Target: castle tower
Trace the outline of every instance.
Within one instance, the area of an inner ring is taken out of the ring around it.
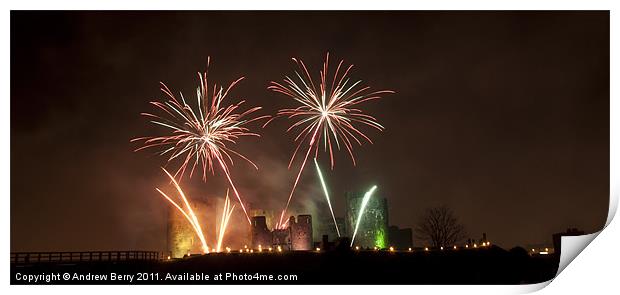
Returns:
[[[291,232],[291,244],[292,250],[312,250],[313,242],[312,219],[311,215],[298,215],[296,223],[295,218],[291,216],[291,218],[289,221],[289,225]]]
[[[384,248],[388,246],[387,240],[388,230],[388,211],[387,200],[379,196],[372,196],[369,200],[362,218],[360,222],[359,227],[355,241],[355,245],[366,248],[371,248],[375,247]],[[353,234],[359,211],[361,208],[363,197],[363,193],[353,193],[347,192],[345,195],[346,201],[345,214],[346,232],[351,235]]]
[[[175,207],[169,207],[167,235],[167,247],[169,255],[173,258],[181,258],[189,253],[194,254],[203,253],[201,242],[188,220]],[[204,226],[202,222],[206,221],[204,214],[207,210],[207,203],[200,201],[192,201],[190,204],[193,210],[202,226]]]
[[[258,249],[259,245],[266,248],[272,246],[272,235],[267,226],[266,221],[266,216],[252,216],[251,237],[251,247],[254,249]]]
[[[274,211],[272,210],[267,210],[263,208],[258,206],[254,203],[248,203],[247,206],[248,212],[250,217],[260,216],[264,216],[266,220],[266,224],[272,226],[277,217]]]

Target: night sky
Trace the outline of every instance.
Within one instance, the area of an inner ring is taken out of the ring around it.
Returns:
[[[377,183],[377,196],[388,198],[390,224],[412,228],[426,208],[444,204],[453,209],[471,237],[479,238],[485,231],[491,241],[504,247],[551,242],[551,234],[573,226],[588,232],[600,230],[607,216],[609,188],[609,12],[485,12],[87,12],[11,12],[11,251],[165,249],[167,204],[153,188],[171,189],[161,168],[166,161],[150,152],[133,152],[139,145],[129,142],[132,138],[160,133],[164,130],[151,125],[138,113],[153,110],[147,102],[164,98],[158,83],[163,80],[172,90],[193,98],[198,84],[196,72],[205,70],[207,57],[211,56],[210,79],[226,84],[241,76],[247,77],[231,94],[228,103],[246,99],[249,105],[265,106],[259,114],[274,114],[279,108],[295,106],[291,99],[266,89],[269,82],[294,73],[293,57],[303,58],[316,78],[326,52],[333,61],[342,59],[355,66],[351,75],[376,89],[393,89],[397,93],[362,106],[386,127],[385,132],[362,128],[376,142],[356,148],[357,166],[353,166],[344,149],[338,154],[334,170],[328,172],[328,154],[320,154],[337,215],[344,216],[344,191],[362,191]],[[254,125],[262,138],[243,138],[235,148],[252,159],[260,168],[259,172],[239,159],[231,171],[247,201],[267,209],[282,210],[298,166],[287,171],[287,165],[294,148],[293,135],[283,133],[290,122],[280,118],[264,129]],[[293,212],[328,212],[313,166],[307,166],[294,199]],[[182,182],[190,197],[221,201],[227,185],[219,170],[204,183],[199,176]]]

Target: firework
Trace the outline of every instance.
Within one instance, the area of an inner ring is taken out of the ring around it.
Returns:
[[[225,107],[222,103],[229,92],[243,77],[234,81],[225,89],[221,86],[214,84],[211,94],[208,93],[210,87],[207,74],[210,61],[209,57],[207,64],[207,71],[203,73],[198,73],[200,84],[196,91],[197,95],[197,102],[194,106],[187,103],[181,92],[179,100],[164,83],[160,82],[162,91],[167,97],[167,101],[155,101],[150,103],[163,114],[161,115],[146,113],[140,114],[151,119],[151,123],[165,127],[171,133],[161,136],[136,138],[131,141],[143,141],[143,146],[134,151],[138,151],[147,148],[159,148],[158,155],[168,155],[168,163],[178,158],[182,163],[174,175],[178,175],[180,180],[190,165],[190,178],[198,165],[202,169],[203,180],[206,181],[208,172],[214,173],[214,166],[218,166],[222,169],[250,224],[250,219],[240,195],[232,179],[228,166],[233,164],[233,155],[240,157],[248,162],[257,169],[256,165],[246,157],[228,146],[235,144],[238,139],[243,136],[260,136],[252,132],[246,127],[248,123],[269,117],[265,116],[247,118],[262,107],[253,107],[243,111],[239,111],[245,100]]]
[[[340,237],[341,236],[339,230],[332,207],[328,192],[327,187],[322,174],[316,158],[314,158],[314,160],[318,175],[329,207],[334,223],[337,233],[338,237]]]
[[[362,200],[362,201],[356,222],[353,235],[351,241],[351,245],[352,247],[357,233],[360,222],[366,207],[370,198],[376,189],[377,187],[375,184],[370,190],[366,192]]]
[[[175,201],[162,191],[158,188],[155,189],[166,199],[179,210],[192,226],[201,243],[202,248],[204,253],[208,253],[209,251],[204,235],[197,218],[193,210],[190,205],[188,200],[181,188],[175,179],[166,169],[162,168],[162,169],[168,176],[174,185],[185,207],[185,210],[180,206]]]
[[[369,86],[363,86],[361,81],[353,82],[347,76],[354,65],[343,66],[343,60],[340,61],[330,82],[328,76],[329,54],[328,52],[320,75],[320,81],[315,83],[303,61],[293,58],[299,69],[295,72],[297,80],[286,76],[283,84],[272,81],[268,89],[281,93],[291,98],[301,105],[299,107],[283,109],[278,112],[278,116],[284,116],[295,120],[286,132],[296,129],[300,131],[294,139],[298,143],[289,163],[290,168],[300,148],[304,143],[308,144],[307,150],[303,159],[286,204],[279,219],[277,226],[282,227],[283,217],[287,210],[309,155],[314,148],[316,157],[318,156],[319,142],[323,138],[324,151],[329,151],[331,168],[334,168],[334,152],[333,143],[339,151],[342,144],[348,152],[354,165],[356,164],[353,152],[353,142],[361,145],[363,140],[372,143],[369,137],[360,131],[355,125],[365,125],[381,131],[385,128],[373,117],[362,112],[358,107],[362,103],[378,99],[384,94],[395,93],[390,90],[371,91]]]
[[[230,199],[229,201],[228,189],[226,195],[226,196],[219,228],[218,235],[218,240],[216,248],[216,252],[220,252],[222,244],[228,223],[233,211],[235,207],[234,204],[231,208]]]

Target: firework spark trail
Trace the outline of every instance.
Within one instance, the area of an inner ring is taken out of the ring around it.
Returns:
[[[218,233],[218,241],[217,243],[216,252],[221,252],[221,248],[224,237],[227,227],[230,218],[235,207],[233,204],[232,208],[230,205],[230,201],[229,196],[227,191],[223,210]]]
[[[290,203],[291,200],[304,168],[311,150],[313,142],[319,128],[316,128],[316,130],[312,137],[312,139],[310,142],[308,150],[301,165],[300,169],[295,180],[294,184],[292,188],[285,207],[281,214],[278,224],[277,223],[276,228],[284,228],[286,223],[282,223],[284,215],[289,207]]]
[[[301,129],[295,139],[298,143],[289,163],[290,169],[299,149],[309,138],[307,150],[285,206],[276,227],[282,227],[282,222],[302,173],[309,155],[314,147],[315,159],[318,155],[319,142],[322,136],[325,151],[329,151],[331,168],[334,168],[334,151],[333,142],[339,151],[342,144],[349,154],[354,165],[357,163],[353,154],[353,142],[361,146],[363,140],[373,143],[368,137],[353,125],[359,124],[369,126],[380,131],[384,129],[375,118],[362,112],[357,106],[364,102],[381,98],[381,95],[395,92],[390,90],[370,91],[370,87],[361,85],[362,80],[353,83],[347,75],[354,65],[343,68],[343,60],[340,61],[331,81],[328,81],[329,52],[327,53],[323,68],[320,73],[319,91],[311,77],[304,61],[292,58],[300,70],[295,72],[297,82],[286,75],[283,84],[272,81],[268,89],[284,94],[301,105],[297,107],[279,110],[277,115],[291,119],[298,119],[286,130],[289,132],[294,129]]]
[[[179,100],[164,83],[160,82],[161,86],[160,90],[166,94],[167,101],[154,101],[150,103],[164,115],[145,113],[141,115],[151,118],[150,122],[156,125],[166,127],[171,133],[163,136],[145,137],[137,138],[130,141],[143,141],[143,146],[134,151],[150,148],[160,148],[159,155],[169,155],[168,162],[178,159],[182,163],[173,176],[179,175],[179,181],[190,166],[190,178],[198,165],[202,167],[203,180],[206,181],[208,172],[215,173],[213,165],[220,165],[241,206],[250,225],[251,221],[240,195],[234,184],[228,168],[229,163],[233,165],[232,155],[235,155],[247,161],[258,170],[256,165],[245,156],[229,148],[227,144],[234,145],[241,136],[260,136],[245,127],[248,123],[270,117],[262,116],[247,119],[251,114],[261,109],[261,107],[253,107],[243,111],[238,111],[245,101],[225,106],[221,106],[223,101],[234,86],[245,77],[242,77],[234,81],[225,89],[221,86],[214,84],[209,102],[209,83],[207,75],[210,61],[209,57],[207,64],[207,71],[198,74],[201,85],[196,89],[197,97],[196,106],[189,105],[181,92]]]
[[[338,237],[342,237],[341,236],[335,217],[330,200],[328,190],[322,174],[316,158],[314,158],[314,160],[318,175],[329,207],[334,223],[338,236]]]
[[[244,205],[236,188],[236,187],[233,182],[227,167],[221,159],[218,159],[223,170],[237,198],[238,199],[242,209],[250,225],[251,225],[251,220]]]
[[[366,192],[362,200],[362,204],[361,204],[356,223],[353,235],[351,241],[351,245],[349,246],[353,246],[354,242],[358,229],[362,217],[369,200],[375,190],[376,190],[377,186],[375,184],[370,190]]]
[[[185,210],[167,195],[158,188],[155,189],[179,210],[192,226],[196,234],[199,238],[201,242],[202,248],[204,253],[208,253],[209,251],[204,235],[197,218],[180,186],[174,178],[166,169],[162,168],[163,171],[168,175],[178,192],[185,206]]]

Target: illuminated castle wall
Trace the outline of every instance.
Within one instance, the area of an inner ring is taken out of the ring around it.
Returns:
[[[298,215],[297,219],[293,216],[290,217],[287,228],[283,229],[278,229],[271,231],[267,228],[265,216],[256,216],[252,218],[251,237],[252,241],[251,244],[253,249],[258,249],[259,245],[263,247],[270,246],[276,247],[280,246],[282,250],[298,250],[302,251],[307,250],[312,250],[313,243],[312,234],[312,219],[311,215]]]
[[[289,226],[291,233],[291,242],[293,250],[311,250],[313,245],[312,219],[311,215],[298,215],[296,223],[295,219],[292,215],[289,221]]]
[[[167,238],[168,236],[167,247],[169,255],[173,258],[181,258],[189,253],[195,254],[203,252],[200,241],[193,228],[186,218],[175,208],[170,208],[168,215]],[[190,203],[199,221],[207,221],[206,216],[202,216],[207,210],[207,203],[200,201],[194,201]]]
[[[279,247],[283,250],[291,250],[291,241],[290,228],[285,228],[287,229],[277,229],[273,230],[272,235],[272,241],[273,247]]]
[[[354,244],[361,247],[367,248],[371,248],[375,247],[384,248],[388,247],[388,215],[387,200],[374,194],[370,199],[367,205],[366,210],[361,220]],[[347,192],[345,195],[346,201],[345,216],[346,230],[349,235],[353,235],[355,225],[364,194],[362,193],[353,193]]]
[[[268,247],[272,245],[272,233],[268,228],[266,222],[266,216],[253,216],[252,219],[251,240],[251,244],[253,249],[258,249],[259,246],[264,247]]]

